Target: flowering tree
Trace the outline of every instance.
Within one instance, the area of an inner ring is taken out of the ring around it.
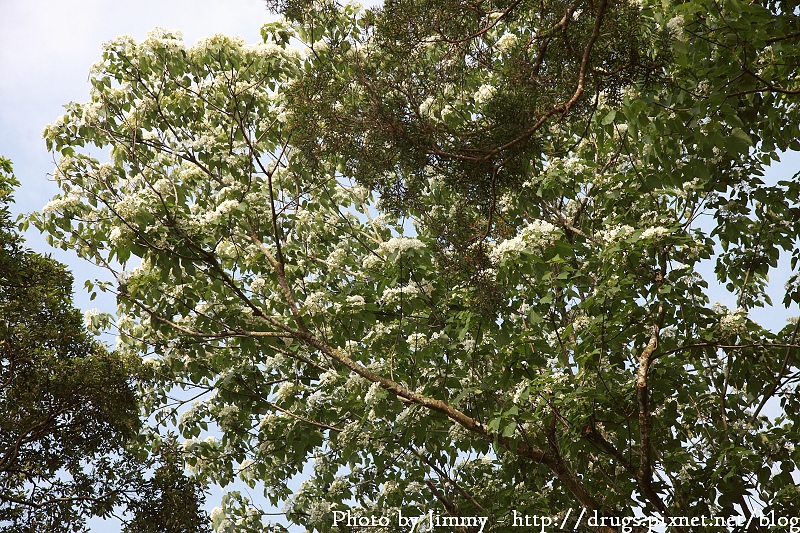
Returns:
[[[153,443],[160,454],[157,459],[133,454],[128,450],[141,426],[134,383],[141,364],[138,357],[108,351],[89,336],[78,311],[71,306],[72,276],[58,262],[24,248],[13,228],[7,206],[12,201],[11,190],[17,185],[8,160],[0,158],[0,351],[0,532],[7,533],[48,531],[54,533],[86,531],[86,519],[125,513],[126,531],[173,533],[193,533],[207,530],[202,510],[202,491],[197,482],[187,479],[180,465],[174,442]],[[144,470],[155,469],[152,479],[144,477]]]
[[[56,176],[64,190],[34,220],[56,242],[111,270],[117,283],[119,350],[148,355],[147,411],[183,432],[185,457],[198,476],[225,485],[238,477],[285,507],[286,520],[318,531],[409,530],[400,517],[486,517],[485,529],[505,530],[518,515],[554,515],[572,527],[582,509],[579,528],[609,532],[636,513],[663,517],[797,513],[798,365],[797,325],[756,324],[748,314],[753,307],[769,305],[765,279],[783,253],[797,254],[800,184],[794,179],[766,185],[758,178],[764,166],[797,142],[796,21],[780,3],[711,5],[699,0],[679,6],[505,3],[499,7],[387,3],[382,12],[293,1],[286,11],[299,22],[267,24],[260,46],[217,35],[186,49],[179,35],[156,29],[142,44],[123,36],[110,43],[92,73],[92,101],[68,106],[67,114],[44,131],[49,146],[61,154]],[[232,491],[212,518],[218,531],[264,531],[266,518],[251,499]],[[736,299],[735,306],[710,305],[702,267],[716,260],[717,278]],[[796,273],[786,288],[787,307],[800,301]],[[81,147],[111,147],[109,162],[100,162]],[[619,53],[620,39],[634,35],[637,49]],[[551,92],[543,79],[563,69]],[[307,44],[302,53],[289,46],[292,36]],[[301,473],[306,478],[295,492],[287,484]]]

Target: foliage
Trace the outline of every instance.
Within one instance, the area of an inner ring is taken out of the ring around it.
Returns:
[[[538,152],[566,152],[574,141],[558,133],[564,129],[574,132],[586,130],[599,97],[619,102],[624,89],[638,82],[650,87],[660,76],[660,69],[669,54],[664,32],[651,30],[637,4],[546,1],[481,2],[437,1],[412,2],[386,1],[380,14],[355,18],[347,6],[341,15],[332,15],[316,3],[303,15],[300,36],[310,43],[316,60],[305,76],[288,91],[294,99],[293,143],[304,149],[307,159],[341,160],[345,172],[377,190],[386,206],[402,209],[412,203],[428,178],[427,171],[433,167],[441,178],[477,203],[489,203],[497,189],[521,185],[531,173],[539,172],[544,161]],[[332,16],[350,18],[339,31],[325,32]]]
[[[156,457],[148,459],[147,466],[154,471],[150,478],[137,477],[136,495],[125,501],[125,512],[132,516],[125,520],[124,533],[198,533],[208,531],[208,517],[201,507],[205,498],[204,485],[186,476],[182,457],[176,444],[176,439],[172,436],[166,439],[153,437],[152,443]],[[137,466],[141,468],[141,462]]]
[[[261,46],[217,35],[186,49],[179,35],[156,29],[142,44],[123,37],[110,43],[92,73],[91,102],[74,105],[44,133],[50,148],[61,153],[56,176],[65,190],[33,219],[58,244],[110,269],[117,278],[121,351],[152,354],[149,405],[161,423],[179,425],[188,462],[200,477],[225,485],[240,477],[275,503],[286,500],[286,519],[315,531],[357,530],[333,522],[334,510],[390,520],[384,531],[398,530],[397,515],[488,516],[490,530],[503,531],[516,513],[565,517],[574,506],[606,516],[730,516],[773,511],[780,516],[797,515],[798,415],[798,325],[756,324],[749,312],[767,304],[766,277],[788,253],[793,274],[784,294],[787,307],[797,305],[800,183],[796,177],[768,185],[759,176],[780,150],[798,147],[798,19],[785,3],[695,0],[682,4],[579,4],[481,3],[387,2],[385,10],[365,11],[318,2],[286,4],[301,24],[267,24]],[[282,525],[265,526],[255,502],[231,492],[212,518],[217,531],[284,530]],[[714,264],[719,287],[737,302],[730,308],[709,302],[708,266]],[[544,75],[564,69],[551,91],[529,62],[545,48]],[[172,403],[170,391],[176,384],[196,392],[197,401]],[[84,146],[112,147],[105,164],[83,152]],[[287,483],[308,468],[312,472],[296,492]],[[637,45],[615,55],[626,31]],[[289,47],[292,36],[306,43],[303,54]],[[566,35],[549,30],[566,16]]]
[[[72,277],[62,265],[49,258],[24,249],[10,222],[7,206],[11,201],[11,190],[18,184],[12,174],[10,161],[3,159],[0,180],[2,211],[0,233],[0,526],[0,532],[51,532],[84,531],[87,517],[112,515],[116,506],[137,503],[137,492],[150,486],[143,473],[156,462],[136,459],[125,447],[140,429],[137,398],[133,384],[140,365],[137,358],[118,352],[110,352],[87,335],[83,318],[71,303]],[[182,512],[198,511],[196,488],[180,492]],[[195,529],[160,528],[159,531],[195,531],[202,522],[195,519]],[[144,492],[148,505],[159,500]]]

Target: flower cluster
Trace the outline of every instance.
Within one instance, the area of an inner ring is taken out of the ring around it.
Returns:
[[[546,221],[540,220],[535,220],[522,229],[516,237],[501,242],[492,249],[489,255],[491,261],[495,264],[499,264],[509,257],[516,257],[521,252],[530,250],[534,248],[540,248],[550,244],[555,240],[557,228],[552,224]]]

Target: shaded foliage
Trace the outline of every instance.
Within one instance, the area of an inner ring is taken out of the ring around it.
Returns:
[[[138,358],[107,350],[86,332],[83,316],[72,305],[72,277],[65,267],[52,259],[25,249],[9,218],[8,207],[15,182],[9,161],[3,159],[0,179],[2,212],[0,223],[0,532],[53,532],[84,531],[87,518],[94,516],[108,517],[125,506],[151,507],[161,502],[169,516],[146,513],[135,518],[137,524],[150,524],[159,531],[177,532],[200,531],[204,518],[198,506],[199,486],[183,478],[182,471],[175,470],[175,454],[163,456],[171,460],[156,469],[154,481],[147,480],[145,473],[156,461],[137,458],[126,449],[140,430],[139,406],[134,384],[140,372]],[[171,500],[163,498],[169,491]]]

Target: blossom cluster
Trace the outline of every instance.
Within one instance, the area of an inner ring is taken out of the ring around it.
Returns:
[[[534,220],[522,229],[514,238],[505,240],[494,246],[490,253],[490,259],[495,264],[499,264],[509,257],[516,257],[521,252],[550,245],[556,237],[557,231],[557,227],[549,222],[542,220]]]

